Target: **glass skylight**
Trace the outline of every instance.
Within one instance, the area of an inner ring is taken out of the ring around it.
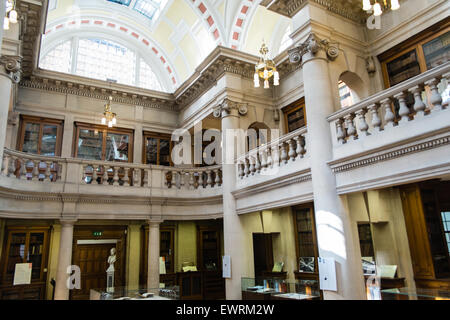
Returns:
[[[106,1],[117,3],[122,5],[129,6],[131,1],[132,0],[108,0]]]
[[[53,48],[41,58],[39,66],[43,69],[66,73],[72,73],[82,76],[101,80],[110,81],[157,91],[165,91],[158,78],[149,65],[143,58],[139,58],[136,52],[109,40],[101,39],[88,39],[84,38],[77,41],[69,40]],[[73,44],[77,45],[77,53],[76,57],[72,57]]]
[[[135,4],[134,5],[134,10],[135,10],[150,19],[153,20],[157,18],[160,12],[165,6],[167,4],[167,0],[136,0]]]
[[[71,42],[70,40],[58,45],[47,53],[40,62],[40,68],[45,69],[66,73],[70,73],[71,71],[72,60],[71,57]]]

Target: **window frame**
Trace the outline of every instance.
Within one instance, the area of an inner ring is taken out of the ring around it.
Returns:
[[[172,157],[173,142],[171,138],[171,135],[167,134],[154,132],[144,131],[143,134],[143,147],[142,160],[143,164],[160,165],[160,140],[168,140],[170,144],[169,160],[170,164],[169,167],[173,166]],[[149,138],[158,139],[157,148],[157,162],[156,164],[152,164],[148,162],[146,149],[147,147],[147,139]],[[166,165],[161,165],[164,166]]]
[[[90,124],[81,122],[74,122],[74,131],[75,131],[73,143],[73,157],[78,159],[78,144],[80,129],[95,130],[101,131],[103,135],[102,138],[102,155],[101,160],[97,160],[91,159],[94,161],[105,161],[106,155],[106,144],[107,134],[110,133],[126,134],[129,135],[128,150],[128,161],[116,160],[111,161],[114,162],[119,162],[132,163],[133,161],[134,133],[134,129],[118,128],[116,127],[110,128],[106,126],[94,124]]]
[[[21,115],[20,118],[19,134],[19,138],[17,142],[17,150],[23,152],[24,139],[25,137],[26,124],[29,123],[40,124],[37,152],[34,154],[41,155],[42,140],[43,132],[43,127],[46,125],[57,125],[57,130],[55,148],[55,157],[61,156],[62,142],[62,137],[64,122],[63,120],[54,119],[50,118]]]
[[[287,134],[294,131],[307,126],[307,120],[306,111],[305,98],[303,97],[291,104],[281,109],[284,115],[285,127],[285,134]],[[305,122],[304,126],[295,129],[291,131],[289,129],[288,116],[293,113],[303,108],[303,113]]]
[[[423,46],[429,42],[450,31],[450,17],[441,22],[396,46],[378,56],[378,58],[381,64],[383,78],[386,89],[391,87],[387,68],[387,64],[401,56],[411,51],[415,50],[417,55],[417,60],[420,70],[420,74],[428,71],[424,53],[423,50]]]

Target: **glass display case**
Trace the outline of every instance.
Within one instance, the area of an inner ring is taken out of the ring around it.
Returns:
[[[381,290],[382,298],[384,300],[450,300],[450,291],[438,289],[430,289],[418,288],[414,289],[405,287],[403,288],[389,289]]]
[[[170,287],[152,289],[148,289],[144,287],[135,288],[121,287],[115,287],[113,292],[107,292],[106,289],[90,289],[90,300],[180,300],[180,290],[178,286],[172,286]]]
[[[318,282],[317,280],[287,280],[271,278],[255,278],[243,277],[241,280],[242,300],[313,300],[320,299],[320,294]]]

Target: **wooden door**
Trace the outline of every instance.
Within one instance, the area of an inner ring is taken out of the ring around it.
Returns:
[[[90,289],[106,290],[106,271],[109,266],[107,262],[111,248],[116,248],[116,261],[114,265],[115,270],[114,277],[114,284],[116,288],[125,286],[126,236],[126,227],[122,226],[80,226],[75,228],[74,233],[74,240],[72,258],[72,264],[80,267],[81,275],[81,288],[77,289],[71,290],[70,295],[71,299],[76,300],[89,300]]]
[[[115,248],[115,244],[87,244],[83,245],[78,245],[73,258],[74,264],[80,266],[81,276],[81,290],[75,290],[71,298],[75,300],[82,299],[88,299],[89,297],[90,289],[95,289],[106,288],[106,270],[108,267],[107,260],[109,256],[111,248]],[[116,269],[116,273],[120,274],[120,270]]]

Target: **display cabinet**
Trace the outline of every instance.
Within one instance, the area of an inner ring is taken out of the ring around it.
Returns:
[[[450,291],[446,290],[434,289],[428,289],[418,288],[414,289],[412,288],[404,287],[402,288],[398,288],[381,290],[381,296],[383,300],[450,300]]]
[[[75,125],[76,130],[74,148],[74,157],[79,158],[93,160],[113,161],[124,162],[133,162],[133,147],[134,139],[133,130],[117,128],[108,128],[104,126],[81,123],[76,122]]]
[[[268,278],[255,278],[243,277],[241,280],[242,300],[313,300],[320,299],[320,293],[318,289],[318,280],[288,280]]]
[[[63,120],[26,116],[22,115],[19,132],[19,136],[17,150],[29,153],[37,154],[45,156],[60,156],[61,152],[61,147],[63,124]]]
[[[171,287],[160,288],[156,288],[148,289],[145,287],[136,288],[122,287],[115,287],[113,292],[107,292],[105,288],[97,289],[90,289],[90,300],[180,300],[180,288],[177,286],[169,286]]]
[[[172,166],[171,153],[173,145],[170,135],[160,133],[148,132],[144,132],[143,159],[144,164],[150,164],[166,166]]]
[[[31,299],[33,300],[44,299],[45,293],[47,271],[48,243],[49,243],[48,236],[50,227],[7,227],[1,263],[0,295],[0,299]],[[31,283],[22,285],[14,285],[14,278],[16,265],[22,263],[31,263]]]

